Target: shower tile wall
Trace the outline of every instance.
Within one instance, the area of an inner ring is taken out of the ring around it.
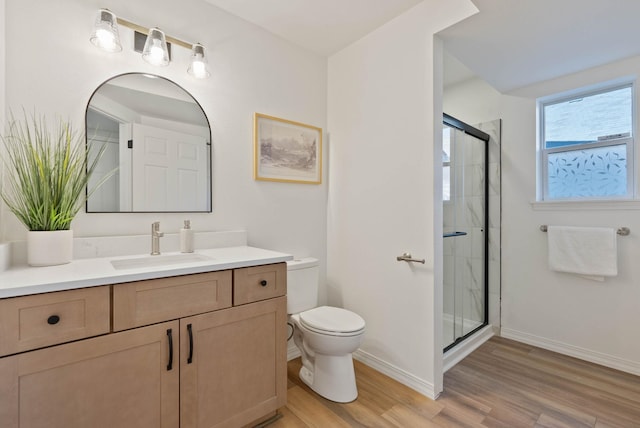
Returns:
[[[457,147],[464,147],[464,192],[460,192],[456,203],[463,211],[457,218],[463,228],[468,234],[463,245],[459,239],[457,244],[461,244],[468,250],[463,254],[459,254],[457,258],[457,267],[463,267],[465,277],[462,289],[463,313],[463,327],[462,334],[467,334],[484,322],[484,252],[485,192],[485,158],[484,153],[485,143],[467,134],[462,134],[465,142]]]
[[[500,308],[501,272],[501,162],[501,119],[483,123],[474,126],[490,135],[489,146],[489,172],[488,176],[489,182],[489,260],[488,264],[489,276],[489,322],[493,327],[496,334],[500,333]]]

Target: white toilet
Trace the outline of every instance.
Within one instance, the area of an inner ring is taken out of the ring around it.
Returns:
[[[302,367],[299,374],[302,381],[318,394],[332,401],[344,403],[354,401],[358,395],[352,358],[352,353],[360,346],[365,328],[365,322],[359,315],[344,309],[326,306],[317,307],[317,300],[319,273],[318,259],[306,258],[287,262],[287,311],[294,328],[293,338],[302,355]]]

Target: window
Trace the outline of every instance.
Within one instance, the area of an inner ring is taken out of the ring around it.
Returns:
[[[542,200],[565,200],[633,198],[633,86],[629,84],[602,90],[583,93],[569,97],[539,103],[541,131],[540,149],[542,171]]]

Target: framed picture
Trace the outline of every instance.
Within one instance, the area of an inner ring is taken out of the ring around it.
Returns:
[[[255,113],[254,122],[254,176],[255,180],[316,184],[320,184],[322,177],[322,129],[317,127],[258,113]]]

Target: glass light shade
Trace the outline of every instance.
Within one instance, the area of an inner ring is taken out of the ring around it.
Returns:
[[[142,58],[147,62],[153,65],[160,66],[167,66],[169,63],[169,55],[164,32],[156,28],[149,29],[149,32],[142,53]]]
[[[120,43],[116,16],[110,11],[106,9],[101,9],[98,13],[95,24],[94,29],[90,38],[91,43],[105,51],[110,52],[118,52],[122,50],[122,47]]]
[[[210,73],[208,70],[207,60],[204,53],[204,46],[198,43],[197,43],[192,46],[192,53],[189,67],[187,71],[190,75],[200,79],[209,77]]]

